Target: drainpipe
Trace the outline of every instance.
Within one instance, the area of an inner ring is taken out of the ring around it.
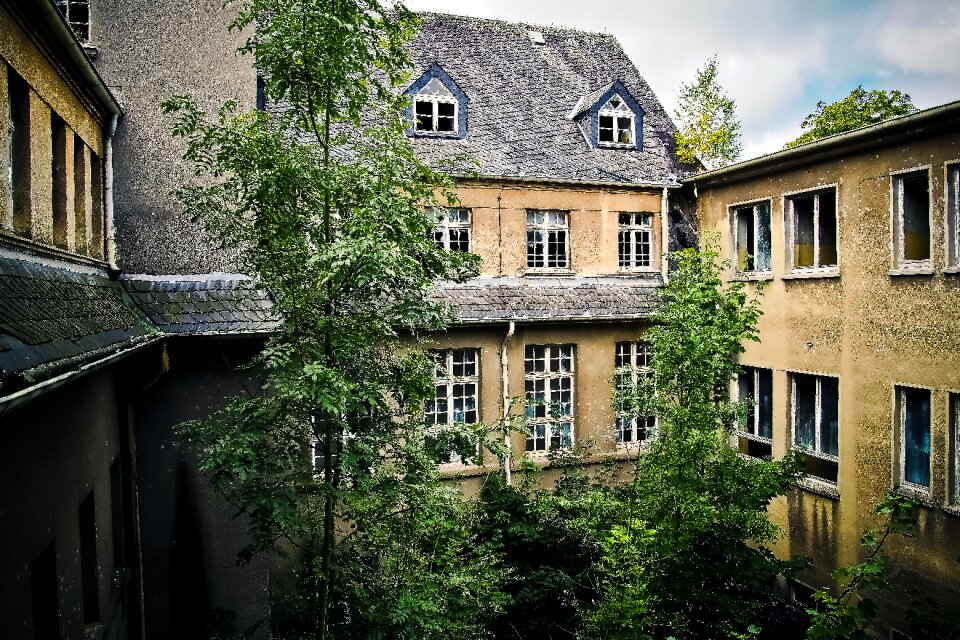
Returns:
[[[106,257],[110,270],[118,271],[116,260],[116,248],[114,218],[114,181],[112,141],[117,128],[119,114],[113,114],[111,120],[105,142],[104,197],[104,207],[106,246]]]
[[[505,430],[504,440],[505,450],[505,460],[504,465],[505,481],[508,486],[512,483],[511,470],[512,459],[511,450],[511,431],[507,427],[510,409],[510,399],[508,383],[508,355],[507,348],[515,332],[515,322],[510,320],[507,332],[503,340],[501,347],[502,387],[503,415],[503,422]]]
[[[664,284],[667,283],[669,275],[669,238],[668,215],[668,187],[663,187],[661,199],[661,271]]]

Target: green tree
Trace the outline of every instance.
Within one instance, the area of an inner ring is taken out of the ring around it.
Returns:
[[[718,73],[717,55],[713,55],[698,72],[694,83],[680,85],[676,115],[678,129],[675,135],[677,155],[681,162],[693,164],[700,162],[709,170],[725,166],[738,160],[742,152],[740,140],[740,124],[735,114],[735,103],[727,94],[717,79]]]
[[[472,255],[438,250],[431,238],[437,194],[449,193],[450,179],[418,161],[404,136],[404,99],[398,96],[409,66],[405,46],[417,23],[402,5],[370,0],[244,0],[231,28],[255,33],[240,51],[251,55],[267,78],[266,95],[280,110],[236,114],[231,103],[210,118],[188,97],[173,98],[164,107],[177,115],[173,133],[183,138],[199,179],[179,193],[187,210],[197,214],[227,243],[241,247],[248,268],[270,292],[283,323],[253,365],[264,381],[261,393],[236,399],[210,419],[180,426],[179,435],[198,452],[200,467],[249,521],[251,542],[241,559],[266,550],[290,553],[294,579],[280,594],[274,610],[286,620],[275,637],[422,639],[483,636],[483,616],[499,607],[494,550],[474,539],[476,513],[455,488],[441,483],[423,435],[422,404],[431,390],[432,365],[420,350],[408,348],[398,334],[441,329],[449,312],[430,296],[434,281],[460,278],[477,267]]]
[[[819,100],[814,112],[805,117],[801,124],[804,133],[795,140],[786,144],[784,148],[790,148],[826,137],[881,122],[887,119],[908,114],[916,111],[909,95],[898,90],[875,90],[867,91],[860,85],[842,100],[829,104]]]
[[[715,246],[702,251],[684,250],[671,256],[677,265],[661,295],[662,304],[644,338],[651,342],[654,375],[639,385],[632,397],[617,399],[637,415],[658,415],[658,427],[647,452],[638,456],[632,480],[620,496],[619,521],[606,530],[598,529],[602,550],[599,605],[588,614],[590,637],[610,639],[672,638],[727,638],[756,631],[750,624],[761,621],[770,602],[769,589],[776,575],[791,570],[791,563],[775,559],[768,546],[781,533],[768,519],[766,507],[773,498],[783,494],[797,475],[792,455],[778,461],[746,460],[729,446],[731,426],[745,417],[746,406],[730,400],[730,383],[739,370],[737,360],[745,340],[757,340],[756,322],[760,314],[758,298],[748,296],[743,283],[722,284]]]

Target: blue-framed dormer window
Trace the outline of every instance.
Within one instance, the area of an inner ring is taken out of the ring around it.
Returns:
[[[407,116],[413,123],[407,134],[419,137],[436,137],[465,138],[467,131],[467,114],[468,98],[444,70],[438,64],[434,64],[404,92],[412,102]]]
[[[642,149],[643,145],[642,135],[644,111],[620,81],[615,81],[582,97],[568,117],[576,122],[591,146],[595,148]]]

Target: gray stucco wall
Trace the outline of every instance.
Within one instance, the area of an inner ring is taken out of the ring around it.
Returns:
[[[198,273],[238,270],[229,250],[218,249],[197,223],[192,223],[171,194],[193,174],[190,168],[181,158],[183,146],[171,136],[171,118],[161,115],[161,102],[177,94],[191,94],[206,111],[214,113],[225,100],[236,100],[243,111],[255,106],[256,76],[251,57],[235,54],[245,35],[226,32],[232,14],[223,9],[221,0],[201,0],[173,3],[150,0],[92,0],[91,43],[99,49],[95,65],[126,111],[114,139],[115,217],[119,264],[124,271],[135,273]]]

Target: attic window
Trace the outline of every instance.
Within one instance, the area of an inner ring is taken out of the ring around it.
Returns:
[[[90,32],[90,13],[89,0],[55,0],[56,5],[80,41],[84,43],[89,40]]]
[[[415,121],[415,131],[419,133],[458,134],[458,102],[455,96],[443,83],[439,78],[433,77],[414,97]]]
[[[598,141],[601,146],[635,146],[635,119],[633,111],[629,108],[621,96],[617,94],[608,100],[606,104],[599,110],[598,133]]]

